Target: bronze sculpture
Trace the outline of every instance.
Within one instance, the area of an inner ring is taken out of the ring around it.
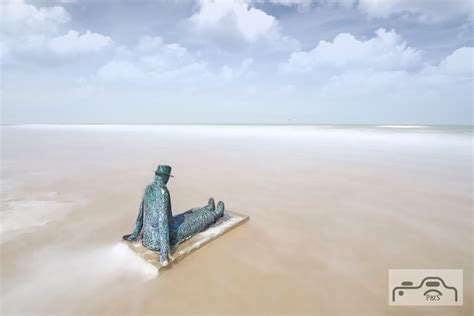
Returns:
[[[210,198],[208,204],[204,207],[192,209],[186,212],[173,217],[171,207],[170,195],[166,185],[171,175],[171,167],[166,165],[159,165],[155,173],[155,178],[153,183],[147,186],[141,204],[140,202],[139,211],[135,225],[132,234],[123,236],[123,239],[130,241],[139,239],[141,234],[143,245],[148,249],[160,252],[160,263],[164,266],[168,265],[172,250],[180,243],[190,238],[197,233],[202,231],[216,222],[219,218],[223,216],[225,207],[222,201],[215,206],[213,198]]]

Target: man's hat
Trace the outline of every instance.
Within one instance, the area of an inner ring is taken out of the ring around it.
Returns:
[[[160,175],[165,175],[170,177],[174,177],[175,176],[171,175],[171,166],[165,165],[159,165],[156,171],[155,170],[155,175],[162,174]]]

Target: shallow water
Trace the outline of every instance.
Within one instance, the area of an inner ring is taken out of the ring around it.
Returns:
[[[470,315],[472,311],[473,221],[472,128],[372,126],[183,126],[25,125],[2,127],[1,249],[1,281],[2,314],[239,314],[405,315],[409,314]],[[205,204],[210,196],[224,200],[229,209],[250,215],[249,222],[208,245],[158,276],[148,265],[116,244],[121,236],[132,229],[143,190],[152,179],[157,163],[171,164],[175,177],[169,183],[174,213]],[[410,308],[388,307],[388,268],[464,268],[464,307]]]

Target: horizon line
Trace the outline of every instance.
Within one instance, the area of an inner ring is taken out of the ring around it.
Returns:
[[[406,123],[0,123],[0,126],[36,125],[144,125],[174,125],[197,126],[329,126],[333,125],[340,126],[455,126],[474,127],[474,124],[418,124],[414,123],[410,124]]]

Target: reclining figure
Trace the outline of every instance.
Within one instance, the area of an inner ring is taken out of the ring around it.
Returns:
[[[155,178],[153,183],[147,186],[141,203],[139,207],[139,213],[132,234],[123,236],[123,239],[129,241],[138,240],[143,227],[142,242],[145,247],[151,250],[160,252],[160,263],[164,266],[168,265],[172,250],[180,243],[190,238],[197,233],[202,231],[217,221],[224,213],[224,204],[222,201],[215,207],[213,198],[210,198],[208,204],[204,207],[192,209],[186,212],[173,217],[171,207],[170,194],[166,186],[171,174],[171,167],[166,165],[159,165],[155,173]]]

